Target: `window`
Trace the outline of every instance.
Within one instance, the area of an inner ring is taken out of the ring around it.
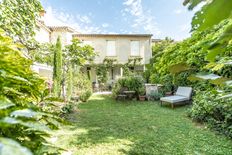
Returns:
[[[139,56],[140,54],[140,46],[139,41],[131,41],[131,56]]]
[[[116,52],[115,41],[107,41],[107,56],[116,56]]]

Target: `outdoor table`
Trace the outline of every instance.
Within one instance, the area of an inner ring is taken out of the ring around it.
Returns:
[[[135,93],[135,91],[126,91],[122,92],[129,98],[127,99],[132,99]]]

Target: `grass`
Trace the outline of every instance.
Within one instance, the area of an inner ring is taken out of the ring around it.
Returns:
[[[173,109],[165,107],[160,107],[156,102],[139,102],[135,101],[129,102],[117,102],[106,96],[93,96],[91,100],[78,106],[78,111],[69,115],[68,119],[72,122],[72,126],[64,128],[56,133],[57,137],[56,145],[65,148],[74,154],[87,155],[116,155],[120,154],[143,155],[214,155],[232,155],[232,141],[221,135],[216,134],[204,126],[193,123],[187,116],[188,107],[184,107]]]

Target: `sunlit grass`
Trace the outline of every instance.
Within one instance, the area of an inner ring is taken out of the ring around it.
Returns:
[[[58,138],[56,142],[56,146],[61,146],[74,154],[87,155],[100,155],[107,154],[105,155],[130,154],[164,155],[168,154],[193,155],[197,154],[208,155],[215,154],[228,155],[232,154],[232,141],[223,136],[217,135],[213,132],[203,126],[198,126],[191,121],[186,115],[188,107],[183,107],[174,109],[161,107],[155,102],[139,102],[135,101],[129,102],[116,102],[109,97],[97,95],[99,96],[93,96],[89,102],[78,105],[78,111],[69,115],[68,119],[72,122],[72,126],[66,127],[62,130],[58,131],[56,135]]]

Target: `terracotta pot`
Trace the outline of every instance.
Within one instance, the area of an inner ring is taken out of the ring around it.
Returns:
[[[139,96],[139,100],[141,101],[145,101],[146,100],[146,96]]]

